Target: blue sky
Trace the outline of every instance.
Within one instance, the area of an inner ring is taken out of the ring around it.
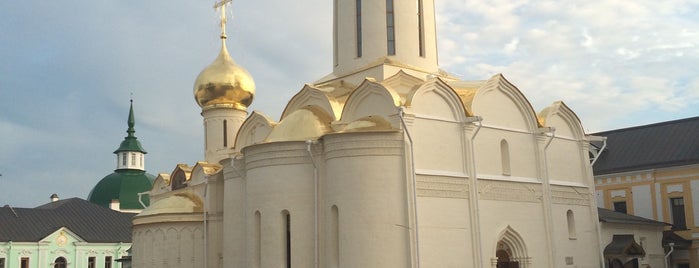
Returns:
[[[113,153],[126,134],[129,99],[133,92],[136,117],[136,134],[147,151],[146,166],[149,173],[169,173],[177,163],[193,164],[203,158],[203,135],[200,111],[192,96],[192,85],[198,73],[214,59],[218,51],[218,15],[212,8],[214,1],[112,1],[100,2],[76,0],[72,1],[0,1],[0,175],[0,205],[31,207],[46,203],[53,192],[64,198],[76,196],[86,198],[92,186],[115,169],[116,161]],[[560,99],[577,113],[588,133],[695,116],[699,116],[699,45],[699,1],[611,0],[583,1],[526,1],[499,0],[489,1],[436,0],[440,68],[466,80],[483,80],[501,72],[524,93],[537,111]],[[230,10],[228,47],[234,59],[249,70],[257,84],[257,95],[251,108],[278,119],[288,100],[306,84],[332,71],[331,1],[236,0]]]

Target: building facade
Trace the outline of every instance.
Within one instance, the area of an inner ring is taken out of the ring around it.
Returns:
[[[383,0],[335,1],[334,72],[306,86],[289,101],[278,123],[259,112],[247,113],[256,89],[251,75],[232,60],[225,46],[226,34],[222,26],[222,49],[215,61],[201,72],[194,85],[195,100],[202,109],[205,135],[205,161],[192,165],[178,164],[171,173],[158,174],[150,193],[151,205],[133,219],[133,266],[138,267],[532,267],[599,267],[603,265],[587,139],[577,115],[562,102],[556,102],[537,113],[520,90],[499,74],[480,81],[461,81],[438,68],[433,1],[424,0],[409,4]]]
[[[98,206],[82,199],[76,198],[60,200],[54,197],[54,201],[35,208],[14,208],[7,206],[0,208],[0,268],[59,268],[74,267],[105,268],[120,267],[116,260],[126,255],[131,245],[131,219],[135,214],[122,213]]]
[[[673,267],[699,267],[698,253],[699,245],[699,206],[694,206],[699,200],[699,123],[699,117],[690,118],[648,125],[596,133],[593,135],[607,138],[605,143],[598,143],[599,152],[594,165],[597,204],[601,207],[672,224],[674,233],[691,242],[689,246],[675,248],[671,257]]]

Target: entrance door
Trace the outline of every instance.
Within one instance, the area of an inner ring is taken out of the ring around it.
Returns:
[[[496,254],[497,260],[496,268],[519,268],[519,263],[515,261],[510,261],[510,257],[508,252],[504,250],[497,250]]]

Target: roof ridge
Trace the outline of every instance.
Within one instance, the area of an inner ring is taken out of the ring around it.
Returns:
[[[694,116],[696,117],[683,118],[669,121],[665,121],[647,124],[627,127],[599,132],[591,133],[591,135],[598,135],[602,134],[620,132],[639,129],[655,127],[673,124],[681,123],[687,121],[692,121],[696,120],[699,121],[699,116]]]

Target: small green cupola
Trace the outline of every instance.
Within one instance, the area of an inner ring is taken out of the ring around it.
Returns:
[[[117,155],[117,170],[126,169],[144,170],[144,160],[146,152],[143,148],[140,142],[135,135],[135,131],[134,127],[135,123],[135,119],[133,109],[133,99],[131,101],[128,119],[128,127],[127,132],[128,134],[121,143],[118,149],[113,153]]]
[[[128,127],[127,131],[128,135],[121,143],[119,147],[114,153],[117,154],[121,152],[140,152],[146,154],[147,152],[142,148],[141,144],[137,139],[134,134],[135,134],[135,128],[134,130],[135,120],[133,110],[133,100],[131,100],[130,109],[128,119]]]
[[[148,196],[139,197],[139,193],[150,191],[155,177],[145,172],[144,160],[146,152],[136,138],[134,129],[135,121],[133,109],[133,100],[131,100],[128,121],[127,137],[121,143],[118,149],[113,153],[117,155],[117,168],[113,173],[106,176],[95,185],[89,195],[88,200],[93,203],[106,207],[121,211],[130,212],[137,212],[149,205],[149,200]]]

